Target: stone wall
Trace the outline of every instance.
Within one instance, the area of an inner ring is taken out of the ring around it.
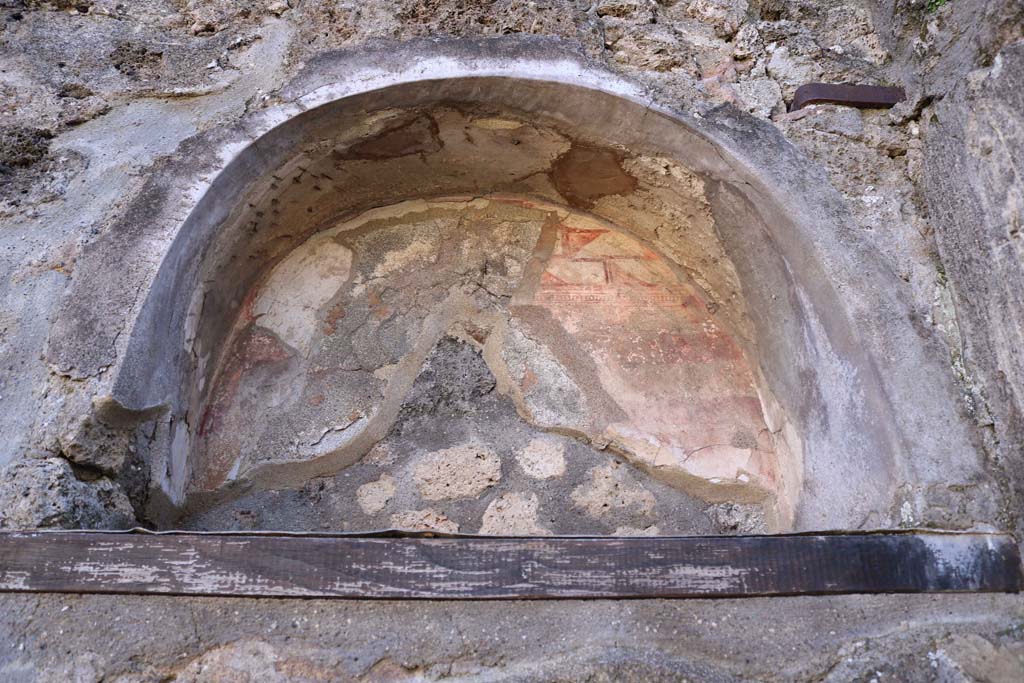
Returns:
[[[956,375],[943,373],[943,309],[934,276],[934,257],[906,171],[917,160],[913,125],[878,114],[823,108],[787,116],[778,102],[805,78],[881,80],[886,53],[871,32],[867,10],[842,6],[743,7],[741,3],[600,3],[593,7],[512,4],[501,20],[492,20],[494,6],[457,11],[438,6],[427,23],[431,30],[469,36],[514,32],[524,28],[568,40],[591,58],[644,83],[657,98],[692,111],[696,120],[727,112],[732,105],[772,119],[813,158],[824,164],[830,182],[846,197],[858,230],[844,227],[821,248],[842,259],[871,265],[861,278],[893,291],[887,304],[858,301],[866,287],[856,284],[852,325],[888,358],[919,368],[936,387],[923,407],[905,405],[922,380],[908,372],[882,373],[886,386],[867,411],[889,413],[897,424],[874,446],[856,443],[877,428],[837,427],[852,411],[836,411],[825,429],[850,433],[846,440],[812,448],[819,455],[809,463],[804,499],[823,505],[843,492],[850,507],[842,517],[807,512],[804,526],[923,523],[963,527],[994,521],[994,488],[976,466],[975,448],[951,398]],[[16,12],[9,25],[25,37],[35,22],[53,20],[105,30],[131,22],[178,35],[201,46],[237,33],[223,66],[212,60],[204,79],[224,82],[207,93],[176,84],[171,92],[130,90],[198,74],[179,68],[185,57],[156,50],[136,65],[121,58],[140,50],[112,48],[113,90],[130,99],[126,106],[177,106],[185,118],[210,131],[193,138],[193,145],[210,145],[241,101],[249,112],[271,111],[283,94],[257,98],[236,96],[259,48],[280,47],[281,68],[253,70],[252,76],[280,83],[304,68],[296,87],[312,87],[329,61],[311,45],[379,45],[384,36],[412,37],[423,29],[414,19],[397,28],[367,5],[356,10],[303,3],[257,12],[187,5],[181,12],[120,14],[116,6]],[[69,290],[76,315],[59,315],[49,340],[48,365],[36,368],[45,378],[34,390],[47,393],[30,432],[16,421],[20,453],[63,457],[106,476],[118,476],[140,510],[145,507],[146,444],[131,443],[117,426],[139,421],[103,397],[104,373],[119,373],[119,346],[132,337],[110,312],[137,308],[147,288],[140,279],[154,257],[163,221],[174,220],[174,208],[157,215],[161,194],[190,179],[179,171],[164,175],[163,187],[151,179],[138,200],[107,212],[99,223],[130,226],[142,240],[121,258],[130,263],[123,271],[107,261],[79,257],[74,279],[84,291],[102,292],[103,303]],[[716,306],[736,295],[724,268],[698,265],[724,262],[720,254],[669,254],[685,265]],[[770,345],[763,334],[755,341],[741,305],[723,307],[751,354],[756,341],[782,362],[788,342]],[[99,230],[95,239],[68,239],[66,248],[109,253],[125,242],[118,229]],[[641,211],[662,201],[649,194],[640,205],[605,203],[601,209],[625,223],[647,229]],[[794,391],[806,381],[794,369],[765,371],[765,351],[758,350],[768,383],[788,382]],[[723,189],[715,189],[722,217],[718,230],[753,218],[721,208],[735,203]],[[761,297],[763,285],[751,278],[766,271],[762,258],[744,262],[749,296]],[[768,314],[778,296],[761,298],[753,319],[764,328],[778,327]],[[734,249],[749,249],[750,235],[738,227],[723,237]],[[105,131],[111,113],[68,129]],[[178,438],[147,431],[145,439],[171,438],[168,449],[190,449]],[[838,370],[829,380],[840,392],[849,390],[851,380]],[[773,92],[779,94],[759,109],[749,104],[751,95]],[[95,63],[83,58],[79,70],[102,70],[106,62],[98,55]],[[944,426],[928,432],[915,429],[923,420]],[[95,282],[89,272],[97,268],[114,276]],[[162,165],[168,168],[188,157],[179,152]],[[910,347],[922,349],[920,361],[905,354]],[[203,296],[202,306],[216,306],[217,296]],[[809,438],[804,418],[795,438]],[[879,460],[863,460],[861,452],[882,454]],[[203,16],[186,26],[179,22],[194,14]],[[634,174],[650,173],[632,160]],[[738,136],[736,145],[750,144],[753,138]],[[201,179],[213,169],[190,171]],[[416,178],[415,174],[399,172],[392,178]],[[42,160],[23,173],[40,172]],[[146,144],[162,138],[152,134],[142,138]],[[845,154],[832,154],[839,139]],[[573,189],[557,188],[572,201]],[[159,414],[161,397],[150,404]],[[139,121],[158,123],[147,113]],[[151,357],[148,366],[165,365]],[[879,491],[885,503],[872,502]]]
[[[813,525],[1022,528],[1024,418],[1020,265],[1022,8],[1016,0],[878,0],[667,0],[281,1],[191,0],[9,0],[0,7],[0,336],[0,465],[0,527],[120,527],[159,521],[158,477],[189,479],[186,465],[149,457],[174,450],[167,407],[110,399],[136,320],[173,237],[192,212],[199,187],[221,171],[210,153],[245,127],[339,77],[335,50],[398,52],[412,40],[548,37],[586,61],[635,84],[650,106],[664,106],[743,144],[769,139],[751,121],[768,122],[789,141],[776,165],[762,164],[793,186],[811,176],[839,198],[846,223],[834,233],[824,214],[814,260],[779,262],[755,213],[727,187],[708,182],[709,223],[685,212],[723,251],[678,253],[683,280],[721,304],[734,289],[730,268],[700,268],[730,255],[741,295],[720,313],[759,382],[798,386],[804,375],[761,377],[762,355],[784,358],[756,329],[788,327],[782,284],[748,274],[862,263],[862,278],[830,281],[856,335],[844,353],[869,345],[878,400],[871,408],[894,424],[877,448],[852,428],[847,448],[815,449],[801,494]],[[287,680],[629,680],[1020,680],[1021,602],[1016,597],[786,599],[753,602],[419,606],[369,604],[7,596],[1,624],[0,678],[20,681]],[[633,452],[605,453],[570,429],[536,431],[522,415],[544,416],[544,404],[531,404],[527,361],[544,363],[543,353],[489,352],[478,328],[448,325],[421,354],[424,364],[404,374],[412,390],[394,412],[399,427],[444,411],[463,432],[436,435],[411,449],[398,428],[358,463],[284,488],[257,487],[199,506],[180,521],[195,528],[347,528],[388,525],[477,532],[698,533],[764,530],[763,513],[745,503],[716,504],[649,475]],[[406,304],[394,297],[310,306],[290,295],[251,302],[275,332],[274,344],[250,336],[245,357],[289,377],[297,368],[275,342],[311,343],[292,325],[298,318],[321,330],[345,330],[359,315]],[[813,80],[903,85],[909,99],[890,111],[818,106],[787,114],[785,104],[800,84]],[[507,278],[528,267],[534,241],[497,263],[471,263],[481,311],[516,288]],[[373,367],[352,366],[352,387],[383,383],[374,373],[400,359],[404,341],[380,327]],[[662,231],[613,193],[602,207],[617,226]],[[399,243],[379,246],[376,267],[408,267],[431,254]],[[307,434],[303,447],[338,446],[359,415]],[[688,177],[648,156],[625,163],[632,177]],[[231,391],[231,352],[210,392],[266,394],[258,383]],[[464,439],[483,420],[502,424],[509,443]],[[296,390],[312,411],[325,404],[311,374]],[[584,188],[561,187],[557,201],[593,202]],[[550,143],[552,162],[566,152],[560,141],[522,140],[533,152]],[[304,232],[274,246],[281,257],[309,237]],[[756,418],[797,416],[788,406],[773,413],[764,400]],[[222,479],[242,460],[231,458],[211,469]],[[247,414],[227,401],[222,425]],[[328,268],[301,295],[339,275]],[[220,325],[236,325],[229,295]],[[94,652],[97,632],[118,646]],[[836,411],[828,427],[836,431],[851,411]],[[852,385],[838,370],[829,379],[837,387]],[[474,258],[492,252],[483,233]],[[580,119],[621,113],[579,110]],[[518,391],[506,375],[520,365]],[[243,294],[256,282],[235,282]]]
[[[1021,680],[1021,600],[1002,596],[854,596],[672,601],[537,601],[501,602],[268,600],[121,596],[41,596],[5,596],[0,632],[12,645],[0,652],[0,675],[13,682],[63,683],[69,681],[128,683],[269,683],[475,681],[589,681],[738,683],[744,681],[844,683],[869,680],[932,683],[936,681],[1011,683]],[[97,632],[117,647],[96,647]]]

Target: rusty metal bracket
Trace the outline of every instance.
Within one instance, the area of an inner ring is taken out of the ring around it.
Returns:
[[[904,88],[866,85],[810,83],[801,86],[797,89],[789,109],[790,112],[796,111],[809,104],[835,104],[863,108],[889,108],[906,98]]]

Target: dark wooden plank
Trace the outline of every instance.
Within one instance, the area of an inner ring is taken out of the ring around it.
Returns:
[[[1006,535],[921,533],[712,537],[611,538],[377,537],[243,534],[136,534],[81,532],[0,532],[0,591],[64,592],[300,597],[468,599],[710,597],[816,594],[985,591],[1018,592],[1021,586],[1020,556],[1015,541]]]
[[[789,111],[796,111],[809,104],[819,104],[828,103],[863,108],[889,108],[906,98],[903,88],[865,85],[814,83],[801,85],[796,91]]]

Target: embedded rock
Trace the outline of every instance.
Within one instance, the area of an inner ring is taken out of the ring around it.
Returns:
[[[372,515],[382,511],[395,494],[395,485],[392,476],[384,474],[378,480],[360,486],[356,492],[359,505],[365,514]]]
[[[767,533],[768,529],[764,517],[764,510],[758,506],[733,503],[720,503],[709,507],[707,513],[714,523],[725,533],[745,534],[750,535]]]
[[[47,154],[52,136],[49,131],[24,127],[8,127],[0,129],[0,170],[4,167],[27,167],[43,159]]]
[[[742,81],[731,86],[741,105],[748,111],[758,116],[768,118],[783,109],[782,91],[777,81],[769,78],[759,78]]]
[[[571,499],[574,505],[593,517],[601,517],[621,511],[626,511],[642,516],[650,516],[654,507],[654,496],[639,483],[635,479],[623,465],[617,462],[613,462],[605,466],[593,468],[589,473],[590,477],[589,481],[574,489],[571,494]]]
[[[537,494],[506,493],[499,496],[492,501],[485,512],[479,533],[486,535],[548,535],[552,532],[538,523],[539,505]]]
[[[501,480],[501,460],[496,454],[481,444],[465,444],[428,454],[414,467],[414,479],[421,496],[426,500],[455,500],[465,498],[475,498]]]
[[[126,462],[132,457],[133,447],[133,436],[130,430],[112,428],[104,424],[93,414],[89,414],[69,425],[56,436],[61,455],[75,464],[96,469],[107,475],[112,475],[120,473]]]
[[[517,453],[517,461],[522,470],[529,476],[535,479],[547,479],[564,476],[566,470],[566,463],[564,454],[565,448],[562,443],[547,438],[535,438]]]
[[[393,527],[404,530],[413,531],[434,531],[444,533],[457,533],[460,526],[442,514],[430,508],[418,510],[409,510],[397,513],[391,516],[390,520]]]
[[[135,514],[127,497],[118,485],[106,478],[100,478],[87,481],[78,479],[69,463],[59,458],[18,460],[0,471],[0,528],[15,529],[52,528],[75,529],[118,529],[129,528],[136,525]]]

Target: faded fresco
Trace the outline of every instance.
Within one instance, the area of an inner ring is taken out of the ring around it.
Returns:
[[[713,315],[697,290],[674,273],[660,255],[620,232],[608,228],[586,227],[586,221],[571,221],[558,225],[556,243],[533,301],[549,310],[597,366],[602,387],[623,411],[625,419],[610,421],[605,433],[649,467],[679,469],[700,477],[744,480],[752,475],[772,479],[770,453],[772,449],[761,415],[761,407],[748,366],[739,347]]]
[[[638,239],[583,213],[520,197],[415,201],[374,211],[319,232],[281,260],[249,295],[206,399],[191,482],[192,493],[216,491],[238,480],[255,481],[258,491],[203,511],[194,524],[217,527],[274,524],[251,516],[276,506],[245,504],[267,496],[288,499],[288,524],[302,524],[297,508],[309,507],[309,523],[353,528],[406,527],[491,533],[618,532],[709,532],[707,517],[699,514],[720,487],[735,498],[757,501],[772,492],[774,457],[751,372],[737,343],[687,275]],[[310,503],[309,488],[321,489]]]

